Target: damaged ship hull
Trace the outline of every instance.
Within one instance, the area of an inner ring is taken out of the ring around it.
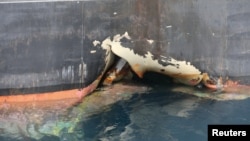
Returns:
[[[42,0],[38,1],[4,0],[0,0],[0,12],[1,16],[0,27],[0,95],[27,94],[35,94],[45,92],[49,95],[55,92],[76,89],[73,96],[85,95],[95,89],[99,81],[92,85],[96,80],[100,80],[109,65],[112,61],[106,58],[112,53],[126,60],[132,65],[137,65],[127,58],[125,52],[118,51],[126,48],[132,52],[132,55],[136,55],[144,59],[145,71],[155,68],[146,63],[148,57],[162,66],[174,66],[177,68],[172,71],[179,70],[184,75],[187,70],[179,68],[181,61],[196,69],[192,72],[199,74],[203,72],[213,76],[220,76],[238,79],[243,83],[249,83],[250,69],[248,64],[250,63],[250,42],[249,38],[250,22],[250,12],[249,8],[250,4],[248,0],[237,1],[217,0],[208,1],[204,0],[184,0],[180,1],[170,0],[112,0],[90,1],[80,0],[76,1],[54,0],[48,1]],[[169,70],[161,69],[155,72],[167,71]],[[170,61],[171,59],[178,62],[175,64]],[[65,94],[58,93],[55,97]],[[109,44],[105,44],[107,40],[110,39]],[[118,41],[120,49],[116,48]],[[135,66],[131,66],[134,71],[136,71]],[[38,97],[34,96],[30,99],[35,99]],[[141,72],[136,72],[139,76]],[[67,96],[63,98],[68,98],[72,96]]]

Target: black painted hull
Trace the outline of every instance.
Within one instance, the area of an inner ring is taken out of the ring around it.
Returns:
[[[162,56],[170,56],[176,59],[188,61],[203,72],[207,72],[212,75],[219,76],[237,77],[239,79],[244,80],[244,83],[249,83],[250,69],[249,65],[250,61],[250,17],[250,2],[247,0],[238,1],[216,0],[209,1],[205,0],[184,0],[180,1],[172,0],[114,0],[92,1],[69,1],[53,2],[33,1],[24,3],[20,1],[4,1],[2,0],[0,4],[0,13],[1,17],[0,26],[0,94],[11,94],[18,90],[16,93],[23,93],[47,91],[54,91],[85,87],[92,83],[103,72],[105,65],[105,59],[106,51],[93,45],[93,41],[102,41],[109,36],[128,32],[132,39],[135,40],[133,47],[134,52],[141,54],[144,52],[150,51],[156,58]],[[155,40],[155,45],[148,47],[141,42],[146,40]]]
[[[0,3],[0,10],[1,17],[0,28],[0,91],[5,94],[12,93],[26,93],[48,91],[55,91],[76,88],[82,88],[87,86],[94,81],[103,70],[105,65],[105,51],[100,48],[94,48],[92,42],[95,39],[102,39],[109,36],[111,28],[108,20],[102,19],[98,16],[106,12],[101,9],[93,9],[92,6],[104,6],[108,3],[100,3],[69,1],[67,2],[49,2],[7,3]]]

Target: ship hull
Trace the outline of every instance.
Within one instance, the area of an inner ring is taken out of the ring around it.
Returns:
[[[130,42],[129,48],[136,54],[142,56],[149,52],[156,61],[167,56],[177,60],[189,62],[202,72],[208,73],[213,76],[220,76],[234,78],[246,84],[249,83],[250,69],[249,65],[250,61],[250,42],[249,38],[250,22],[250,9],[249,11],[250,2],[246,0],[240,1],[231,1],[223,0],[219,1],[193,0],[178,1],[172,0],[125,0],[83,1],[18,1],[6,1],[2,0],[0,3],[0,13],[1,17],[0,26],[0,94],[4,95],[23,94],[60,91],[72,89],[78,89],[85,88],[95,81],[105,71],[107,52],[107,48],[103,48],[102,43],[106,38],[114,36],[118,34],[128,33],[133,42]]]

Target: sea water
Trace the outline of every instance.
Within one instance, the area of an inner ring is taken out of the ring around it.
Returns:
[[[143,95],[134,96],[131,100],[124,102],[119,102],[113,105],[112,108],[97,115],[95,115],[91,118],[83,123],[83,129],[89,133],[85,135],[84,139],[88,141],[94,140],[109,141],[116,141],[120,140],[127,141],[181,141],[207,141],[207,124],[250,124],[250,112],[249,108],[250,104],[250,99],[235,101],[217,101],[209,99],[202,99],[198,97],[177,93],[166,92],[155,90],[150,93]]]
[[[165,86],[149,88],[146,86],[139,86],[131,85],[127,86],[123,85],[116,85],[107,89],[101,90],[84,99],[82,103],[63,109],[64,105],[59,102],[54,106],[47,108],[36,106],[33,108],[28,106],[22,108],[21,106],[13,108],[9,105],[1,105],[0,126],[0,140],[3,141],[143,141],[207,141],[207,126],[210,124],[250,124],[250,99],[236,100],[226,100],[222,101],[173,91]]]

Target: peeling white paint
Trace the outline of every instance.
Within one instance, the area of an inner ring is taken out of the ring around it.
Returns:
[[[90,52],[91,54],[96,53],[96,50],[91,50]]]
[[[111,50],[111,45],[110,44],[111,40],[110,37],[109,37],[105,39],[102,43],[101,47],[105,50]],[[106,53],[107,53],[107,52],[106,51]]]
[[[100,44],[100,41],[95,40],[94,39],[93,44],[95,47]]]
[[[82,63],[82,78],[86,78],[87,76],[87,65],[84,63]]]
[[[149,39],[146,41],[150,44],[153,44],[154,42],[154,40]]]
[[[163,62],[168,62],[166,60],[162,59],[160,60]]]
[[[106,39],[102,42],[102,48],[105,49],[110,48],[114,54],[115,54],[126,60],[130,65],[133,70],[137,73],[142,74],[147,71],[153,71],[166,74],[172,76],[170,75],[182,74],[187,75],[200,74],[201,72],[196,68],[188,62],[175,60],[174,58],[168,57],[168,59],[164,60],[166,62],[174,65],[168,65],[164,66],[157,61],[159,60],[153,60],[153,55],[149,50],[145,56],[145,57],[134,53],[134,51],[121,45],[120,39],[124,38],[131,39],[131,38],[126,31],[123,35],[118,34],[114,36],[113,40],[110,39],[110,37]],[[160,71],[164,69],[164,72]]]
[[[71,66],[71,82],[74,82],[74,66]]]
[[[82,74],[82,64],[79,64],[78,71],[78,76],[81,76]]]
[[[116,72],[120,72],[125,65],[126,64],[126,60],[122,59],[121,58],[118,62],[117,66],[116,64],[116,70],[117,68]]]
[[[131,38],[128,33],[129,32],[126,32],[122,35],[118,34],[113,37],[113,42],[121,42],[119,41],[123,38],[127,38],[125,39],[131,40]]]
[[[65,80],[69,80],[73,82],[74,80],[74,66],[64,66],[62,69],[62,79]]]
[[[78,70],[78,76],[82,78],[85,78],[87,75],[87,67],[85,63],[81,63],[80,65],[79,63]]]
[[[111,46],[109,44],[110,40],[111,40],[109,36],[107,39],[103,41],[101,45],[102,49],[106,50],[106,54],[105,61],[106,65],[104,71],[105,72],[108,68],[109,67],[110,67],[114,61],[114,55],[111,51]]]
[[[70,79],[71,77],[71,66],[68,66],[67,69],[67,78]]]
[[[168,26],[165,27],[167,28],[172,28],[172,25],[168,25]]]
[[[61,80],[61,71],[63,70],[59,69],[61,70],[53,70],[48,72],[38,73],[26,73],[20,74],[2,75],[4,76],[0,78],[0,88],[28,88],[37,87],[54,85],[56,82]]]
[[[64,66],[62,69],[62,78],[64,81],[67,77],[67,74],[66,69]]]

